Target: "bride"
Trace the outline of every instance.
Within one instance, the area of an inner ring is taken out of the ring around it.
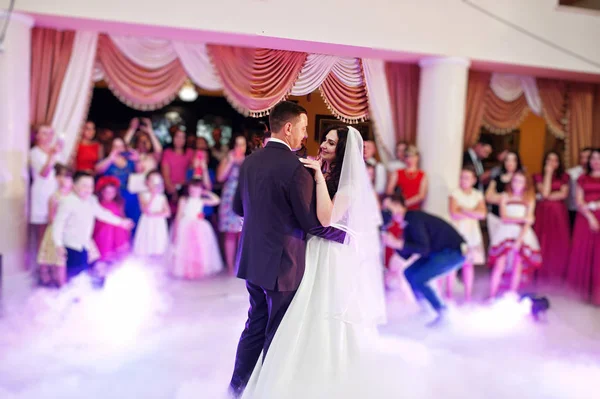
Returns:
[[[376,331],[376,325],[385,322],[385,304],[378,227],[381,223],[379,207],[371,186],[363,159],[363,141],[358,131],[350,126],[325,131],[317,160],[301,160],[307,168],[313,169],[316,183],[317,215],[322,226],[332,226],[347,232],[346,242],[342,244],[311,236],[307,245],[305,273],[298,290],[273,339],[264,361],[258,361],[242,397],[259,399],[280,398],[314,398],[337,397],[342,386],[347,385],[350,369],[360,361],[361,348],[369,341],[369,336]]]

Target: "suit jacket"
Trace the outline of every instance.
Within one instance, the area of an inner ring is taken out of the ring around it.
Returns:
[[[426,258],[432,254],[446,249],[453,250],[460,250],[464,240],[452,225],[440,218],[430,214],[420,211],[408,211],[405,216],[406,225],[403,230],[404,244],[403,249],[397,251],[403,258],[407,258],[414,254],[420,254],[422,258]]]
[[[311,174],[294,153],[286,145],[270,141],[265,148],[255,152],[246,158],[240,169],[239,180],[233,203],[233,210],[244,219],[237,259],[238,272],[237,276],[265,289],[281,291],[292,291],[297,289],[303,277],[305,266],[306,238],[308,233],[342,243],[345,238],[345,233],[333,228],[323,228],[316,217],[316,202],[314,180]]]
[[[477,158],[476,155],[473,154],[468,150],[463,153],[463,167],[470,166],[474,168],[476,173],[477,181],[476,185],[482,192],[484,188],[481,182],[480,177],[485,172],[482,161]]]

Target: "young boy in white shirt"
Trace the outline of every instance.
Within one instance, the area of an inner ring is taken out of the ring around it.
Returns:
[[[131,220],[118,217],[111,212],[101,207],[97,199],[93,194],[94,190],[94,179],[90,174],[83,172],[77,172],[73,178],[74,183],[73,192],[63,199],[60,204],[53,223],[53,239],[58,255],[66,259],[67,274],[69,278],[73,277],[89,268],[88,251],[92,243],[92,235],[96,218],[107,223],[120,226],[126,229],[132,229],[134,224]]]

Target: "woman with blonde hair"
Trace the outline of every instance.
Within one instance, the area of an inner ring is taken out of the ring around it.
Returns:
[[[419,168],[419,152],[416,146],[410,145],[406,148],[405,157],[406,168],[398,170],[389,174],[388,183],[386,194],[391,196],[398,188],[405,199],[408,210],[420,210],[427,194],[428,186],[428,180],[424,171]]]

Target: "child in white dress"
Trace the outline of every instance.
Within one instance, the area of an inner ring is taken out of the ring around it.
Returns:
[[[471,301],[474,278],[474,264],[484,264],[484,253],[482,233],[479,222],[486,217],[486,206],[484,196],[482,192],[474,188],[477,181],[475,170],[469,167],[465,167],[461,172],[460,179],[460,187],[452,192],[449,199],[449,210],[453,224],[456,229],[463,237],[468,246],[468,252],[462,268],[462,273],[465,290],[465,301]],[[456,270],[442,280],[448,298],[452,298],[452,292],[456,276]]]
[[[220,202],[220,198],[211,191],[206,189],[202,180],[193,178],[188,187],[188,196],[180,199],[178,207],[178,211],[173,231],[172,272],[173,276],[188,279],[195,279],[205,277],[217,273],[223,269],[223,263],[216,235],[211,224],[205,219],[203,210],[205,206],[217,206]]]
[[[517,171],[513,176],[506,192],[502,195],[500,205],[500,223],[490,240],[489,257],[489,262],[493,267],[490,284],[490,299],[496,298],[505,271],[510,271],[510,281],[509,288],[511,292],[516,293],[520,286],[522,278],[526,277],[528,283],[533,272],[540,267],[542,260],[539,242],[532,226],[535,220],[535,198],[529,187],[527,178],[523,172]]]
[[[164,193],[164,185],[162,177],[158,171],[153,171],[148,173],[146,180],[148,191],[139,194],[139,198],[142,215],[139,220],[134,240],[134,254],[138,256],[161,256],[165,254],[168,248],[169,241],[168,234],[168,225],[167,220],[171,214],[170,208],[166,197]]]

